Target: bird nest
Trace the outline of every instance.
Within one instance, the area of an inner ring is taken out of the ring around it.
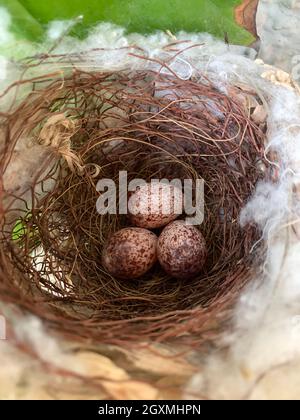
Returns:
[[[51,328],[67,337],[97,343],[111,343],[125,345],[141,342],[160,342],[175,341],[193,346],[215,339],[230,321],[232,308],[242,289],[252,277],[258,253],[253,251],[261,234],[254,225],[240,226],[239,215],[259,179],[267,175],[267,163],[264,156],[266,124],[257,124],[251,115],[257,105],[261,104],[256,94],[246,87],[228,85],[223,91],[201,73],[183,81],[163,64],[157,70],[85,71],[76,66],[61,73],[44,74],[20,80],[8,88],[4,95],[12,102],[6,113],[1,113],[1,186],[0,299],[16,304],[22,310],[37,315]],[[174,279],[167,275],[158,264],[142,277],[128,280],[115,278],[104,269],[101,260],[103,246],[112,233],[131,224],[125,214],[99,214],[95,205],[100,194],[97,188],[98,179],[109,178],[118,184],[120,171],[126,171],[129,181],[138,177],[148,181],[154,178],[178,179],[204,180],[204,219],[199,228],[207,241],[208,255],[203,271],[192,279]]]

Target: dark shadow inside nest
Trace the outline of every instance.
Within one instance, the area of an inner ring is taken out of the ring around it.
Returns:
[[[40,89],[38,107],[36,97],[30,106],[42,110],[37,127],[45,126],[48,116],[64,112],[65,121],[76,121],[72,134],[68,137],[69,122],[62,124],[65,144],[55,144],[56,153],[63,157],[43,173],[38,182],[40,186],[52,179],[54,187],[45,194],[37,195],[35,187],[31,187],[31,206],[27,201],[21,215],[23,231],[16,244],[3,235],[2,252],[3,267],[13,267],[15,289],[12,300],[22,300],[25,307],[47,320],[49,324],[70,335],[93,338],[99,341],[143,340],[147,338],[159,340],[191,333],[200,335],[211,323],[213,330],[222,311],[226,312],[250,276],[254,256],[249,252],[260,235],[254,226],[239,227],[239,214],[253,191],[256,183],[263,175],[257,164],[263,159],[264,135],[261,129],[253,123],[243,106],[235,96],[231,98],[213,87],[208,80],[187,81],[152,73],[121,74],[86,73],[78,71],[68,78],[58,95],[55,82]],[[200,228],[207,241],[209,255],[202,273],[190,280],[173,279],[167,276],[158,265],[139,280],[119,280],[109,275],[101,266],[101,254],[104,243],[113,232],[128,225],[127,215],[98,215],[95,202],[99,196],[96,186],[98,178],[114,179],[118,185],[119,171],[128,171],[128,181],[134,178],[142,178],[149,181],[153,178],[205,179],[205,209],[204,220]],[[53,147],[56,127],[54,123],[48,134],[52,139],[47,146]],[[39,246],[39,252],[32,257],[32,252]]]

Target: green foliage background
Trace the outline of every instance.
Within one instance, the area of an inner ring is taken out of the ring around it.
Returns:
[[[129,32],[149,33],[158,29],[176,32],[180,30],[191,32],[207,32],[220,38],[224,38],[225,32],[231,43],[248,45],[254,40],[253,36],[234,22],[233,8],[240,4],[242,0],[0,0],[0,6],[5,6],[12,16],[12,30],[19,40],[42,41],[46,25],[53,20],[61,20],[75,18],[80,15],[84,15],[82,22],[74,27],[73,34],[80,37],[84,37],[90,28],[100,21],[109,21],[126,27]]]

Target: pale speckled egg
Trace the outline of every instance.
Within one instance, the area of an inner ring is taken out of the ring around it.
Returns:
[[[175,278],[181,278],[185,279],[190,278],[198,274],[202,269],[205,263],[207,256],[207,251],[206,242],[202,234],[195,226],[186,224],[182,219],[171,223],[164,228],[158,239],[157,252],[158,259],[163,269],[171,276]]]
[[[157,236],[152,232],[142,228],[129,227],[120,230],[113,234],[104,246],[102,254],[102,263],[104,268],[112,275],[117,278],[126,279],[134,279],[143,275],[153,266],[157,259]]]
[[[181,214],[183,205],[182,190],[170,184],[166,183],[153,182],[137,188],[130,198],[128,202],[129,219],[133,225],[149,229],[162,227],[174,220]]]

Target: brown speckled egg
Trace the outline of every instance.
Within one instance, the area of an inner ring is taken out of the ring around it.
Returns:
[[[128,203],[129,216],[131,223],[137,226],[150,229],[164,226],[177,218],[182,212],[182,190],[170,184],[154,182],[138,187],[134,193],[131,196]]]
[[[171,223],[165,227],[158,239],[158,243],[157,252],[159,261],[164,270],[170,275],[175,278],[191,278],[200,272],[204,265],[207,255],[207,249],[205,240],[202,234],[195,226],[186,224],[185,221],[179,220]]]
[[[129,227],[120,230],[113,234],[107,242],[104,247],[102,255],[102,263],[105,269],[112,275],[118,278],[125,279],[132,279],[140,277],[144,274],[153,266],[157,259],[157,237],[153,232],[140,228]]]

